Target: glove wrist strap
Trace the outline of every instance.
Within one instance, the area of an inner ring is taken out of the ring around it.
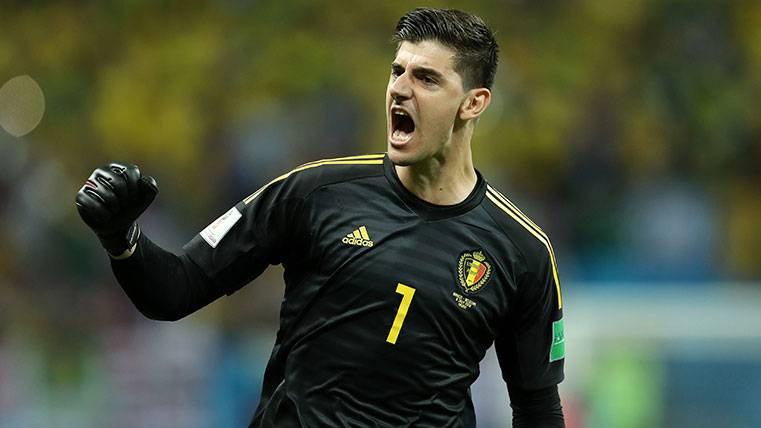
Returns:
[[[129,258],[132,255],[136,249],[138,239],[141,233],[137,223],[133,223],[126,232],[113,235],[106,237],[100,237],[101,243],[111,258],[117,260],[121,260]]]

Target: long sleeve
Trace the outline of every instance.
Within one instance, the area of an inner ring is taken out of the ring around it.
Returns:
[[[551,253],[542,253],[528,271],[519,277],[518,288],[510,320],[506,322],[500,336],[494,341],[498,358],[509,393],[514,416],[513,428],[549,428],[564,427],[564,420],[557,385],[564,378],[564,367],[565,347],[563,314],[560,304],[560,294],[555,282]]]
[[[301,233],[299,215],[303,200],[302,194],[310,189],[301,182],[288,179],[289,173],[273,181],[233,207],[192,238],[177,255],[160,248],[144,235],[139,236],[135,252],[129,257],[121,260],[112,259],[112,268],[119,283],[137,308],[148,318],[160,320],[176,320],[188,315],[226,294],[230,295],[261,274],[267,266],[300,259],[308,245],[308,233]],[[293,233],[298,233],[299,239],[292,239]]]
[[[513,411],[513,428],[565,428],[564,418],[557,386],[556,385],[537,390],[526,390],[515,387],[509,388],[509,392],[511,404]]]
[[[111,259],[112,269],[121,287],[139,311],[147,317],[156,320],[174,321],[184,317],[207,305],[225,293],[220,287],[216,287],[200,268],[185,254],[176,255],[161,248],[155,244],[143,234],[138,239],[136,250],[129,258],[122,260]]]
[[[529,271],[520,276],[512,310],[495,341],[495,347],[504,380],[509,388],[519,388],[525,390],[537,390],[559,384],[564,377],[565,346],[563,312],[559,303],[559,294],[556,290],[550,262],[550,256],[546,254],[539,261],[539,268],[533,272]]]

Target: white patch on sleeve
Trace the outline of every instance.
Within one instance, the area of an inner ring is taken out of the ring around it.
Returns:
[[[233,226],[243,215],[234,207],[233,207],[200,232],[201,237],[213,248],[215,248],[221,240],[229,231]]]

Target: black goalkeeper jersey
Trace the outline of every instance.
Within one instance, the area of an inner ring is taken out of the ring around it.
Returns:
[[[439,206],[422,201],[403,187],[389,158],[381,154],[318,161],[306,164],[273,180],[224,214],[187,244],[184,249],[218,287],[231,294],[260,274],[268,265],[283,263],[286,288],[280,312],[280,328],[265,374],[261,399],[251,427],[474,427],[475,417],[469,389],[479,374],[479,363],[494,342],[504,379],[511,386],[534,389],[555,385],[563,379],[564,346],[561,296],[553,250],[546,235],[478,173],[477,185],[467,199],[457,205]]]

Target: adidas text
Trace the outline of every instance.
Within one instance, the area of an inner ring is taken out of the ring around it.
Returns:
[[[372,247],[374,244],[372,240],[366,240],[361,238],[349,237],[343,237],[342,242],[346,244],[361,246],[368,247]]]

